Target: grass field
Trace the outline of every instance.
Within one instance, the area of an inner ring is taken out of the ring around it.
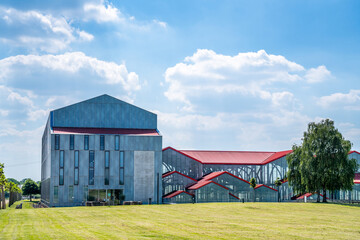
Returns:
[[[104,207],[87,207],[32,209],[31,204],[28,202],[24,204],[24,209],[15,209],[15,204],[10,208],[0,211],[0,239],[152,239],[286,239],[360,239],[360,207],[331,204],[299,203],[216,203],[201,204],[124,206]]]

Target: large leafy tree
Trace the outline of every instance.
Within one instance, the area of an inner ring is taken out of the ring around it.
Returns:
[[[30,196],[30,201],[32,201],[32,195],[38,194],[40,193],[39,188],[39,186],[33,180],[29,179],[27,179],[22,187],[22,189],[23,195],[27,195]]]
[[[318,201],[320,201],[320,192],[323,191],[323,202],[326,202],[326,190],[334,191],[335,190],[352,190],[354,176],[357,169],[357,164],[355,159],[349,159],[348,154],[351,148],[351,142],[344,139],[341,133],[335,128],[332,120],[327,119],[316,123],[312,122],[308,124],[307,132],[304,132],[303,142],[301,146],[293,145],[293,153],[287,159],[289,168],[288,173],[288,177],[289,183],[293,188],[295,192],[314,192],[318,193]]]

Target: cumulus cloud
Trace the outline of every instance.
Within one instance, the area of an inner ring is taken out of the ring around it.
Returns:
[[[59,55],[19,55],[6,58],[0,60],[0,82],[11,82],[13,78],[11,76],[21,74],[16,71],[20,69],[27,72],[36,73],[43,73],[44,70],[52,72],[59,72],[72,74],[79,73],[84,74],[91,77],[90,79],[86,79],[86,81],[90,82],[92,77],[93,80],[110,85],[121,85],[124,90],[129,93],[140,89],[141,88],[138,76],[135,72],[129,72],[124,64],[119,64],[112,62],[108,62],[96,59],[97,58],[90,57],[81,52],[72,52]]]
[[[6,9],[4,8],[0,8],[0,15],[3,16],[0,20],[0,26],[2,27],[3,31],[1,38],[0,38],[2,42],[18,47],[23,47],[35,51],[39,50],[54,53],[65,49],[72,43],[78,41],[90,41],[95,37],[89,33],[82,31],[71,26],[70,22],[61,16],[57,17],[47,13],[42,13],[35,10],[26,11],[22,11],[11,8]]]
[[[317,83],[325,81],[331,78],[331,72],[323,65],[316,68],[310,68],[307,72],[305,76],[305,80],[306,79],[308,83]]]
[[[332,108],[341,107],[346,110],[355,110],[360,111],[360,90],[350,90],[349,93],[335,93],[328,96],[324,96],[319,99],[318,104],[324,108]]]
[[[186,107],[191,108],[192,100],[201,96],[214,94],[219,95],[226,95],[233,94],[248,95],[270,100],[276,105],[280,105],[280,100],[294,100],[293,95],[288,91],[274,92],[270,87],[277,83],[292,83],[302,80],[305,71],[304,67],[281,56],[268,54],[263,50],[256,52],[239,53],[238,55],[230,56],[218,54],[211,50],[202,49],[196,51],[193,56],[186,57],[183,62],[179,63],[174,66],[167,69],[165,73],[165,80],[169,85],[165,95],[169,100],[185,103]]]
[[[115,7],[110,4],[107,4],[103,2],[105,1],[101,1],[96,3],[95,2],[91,3],[85,3],[83,7],[84,13],[84,19],[85,21],[94,20],[99,23],[108,22],[116,22],[123,21],[125,20],[120,11]]]

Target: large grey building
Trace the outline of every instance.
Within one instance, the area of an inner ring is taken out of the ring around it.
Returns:
[[[147,203],[151,197],[151,203],[161,202],[162,194],[162,137],[157,129],[157,115],[107,95],[103,95],[56,110],[51,111],[42,138],[41,192],[42,202],[50,206],[72,206],[81,205],[88,201],[110,202],[116,204],[125,196],[125,201],[141,201]]]

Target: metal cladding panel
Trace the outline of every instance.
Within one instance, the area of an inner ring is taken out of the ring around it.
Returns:
[[[157,115],[117,99],[107,95],[103,95],[53,111],[53,118],[52,127],[67,127],[90,128],[115,128],[138,129],[157,129]]]

